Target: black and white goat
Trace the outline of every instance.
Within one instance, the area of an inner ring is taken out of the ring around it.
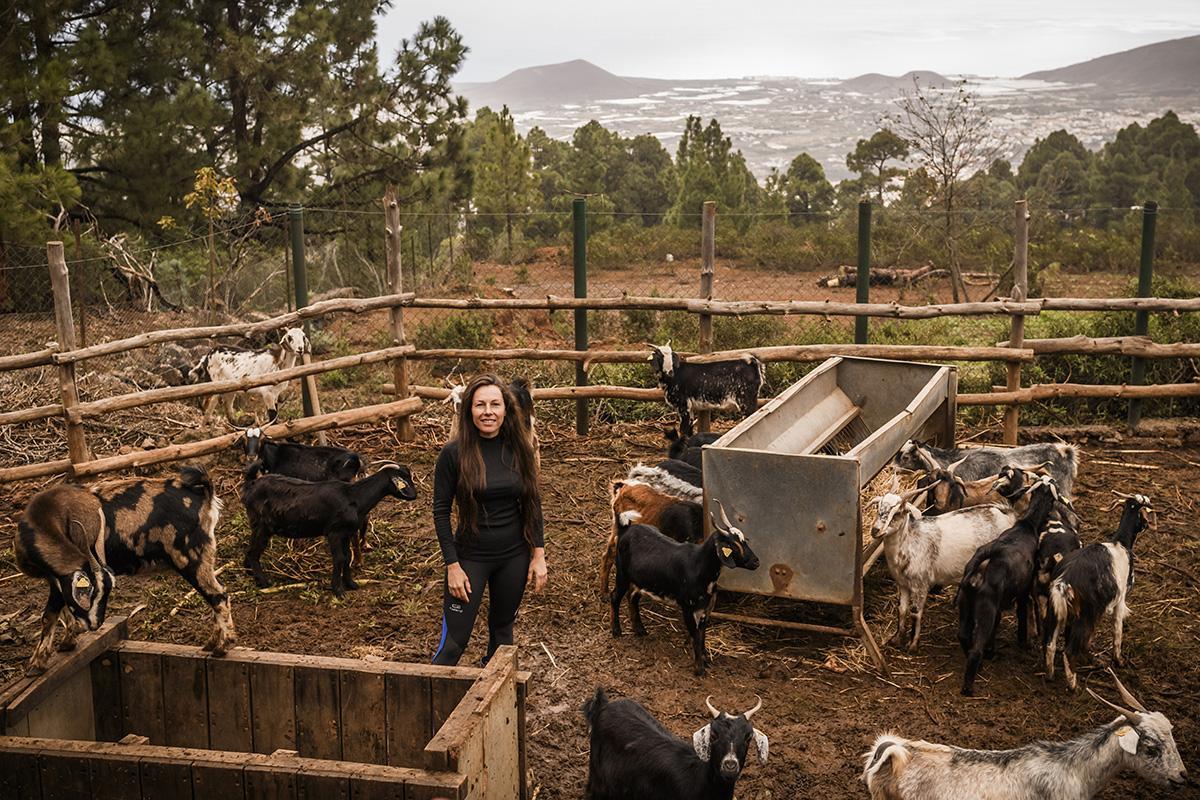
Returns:
[[[671,733],[641,705],[632,699],[609,700],[603,689],[599,687],[582,709],[590,730],[589,772],[584,796],[586,800],[624,800],[628,798],[686,798],[690,800],[732,800],[737,779],[744,769],[751,742],[754,746],[759,764],[767,763],[769,748],[768,737],[755,728],[750,720],[762,705],[761,698],[754,707],[741,714],[721,712],[711,704],[711,694],[705,701],[712,720],[694,733],[690,744]]]
[[[748,354],[737,359],[699,363],[686,362],[673,352],[669,343],[661,347],[652,346],[651,365],[660,386],[664,390],[666,402],[680,414],[680,432],[685,438],[693,435],[693,413],[706,410],[739,411],[745,417],[756,411],[758,395],[764,380],[764,365],[755,357]]]
[[[913,633],[907,649],[914,651],[918,647],[924,610],[930,589],[934,586],[950,585],[961,578],[965,566],[980,546],[992,541],[1013,525],[1017,516],[1006,506],[991,504],[973,506],[927,517],[908,498],[924,490],[918,489],[903,495],[892,492],[875,499],[878,516],[871,530],[873,539],[882,539],[887,566],[897,585],[899,621],[896,636],[900,643],[904,641],[911,609],[913,616]]]
[[[1024,648],[1027,643],[1028,606],[1034,577],[1039,537],[1047,522],[1058,496],[1053,478],[1043,476],[1027,490],[1031,493],[1028,510],[1011,526],[993,541],[979,547],[964,569],[956,601],[959,607],[958,640],[967,657],[962,694],[970,696],[984,655],[994,652],[996,629],[1003,611],[1016,604],[1018,643]]]
[[[644,465],[639,463],[629,469],[627,480],[642,483],[670,496],[699,503],[703,501],[703,477],[700,469],[684,462],[672,459],[667,459],[655,465]]]
[[[1061,443],[1039,443],[1013,448],[960,448],[943,449],[910,440],[904,444],[894,460],[897,467],[914,471],[921,471],[945,468],[964,480],[976,480],[998,474],[1003,466],[1010,465],[1026,469],[1043,466],[1056,483],[1061,497],[1071,498],[1078,467],[1078,450],[1073,446]]]
[[[309,341],[302,328],[292,328],[285,331],[279,343],[263,350],[253,350],[224,346],[211,349],[189,375],[194,383],[206,380],[217,382],[262,376],[294,367],[303,354],[312,352]],[[268,422],[273,422],[277,417],[278,399],[287,386],[285,382],[246,389],[244,393],[256,398],[262,406]],[[230,420],[234,419],[234,393],[208,396],[203,403],[204,417],[211,417],[219,396],[222,402],[226,415]]]
[[[1087,654],[1098,623],[1107,614],[1113,615],[1113,660],[1120,665],[1124,621],[1129,612],[1126,602],[1127,592],[1133,581],[1133,550],[1138,534],[1151,524],[1153,510],[1150,497],[1134,493],[1114,503],[1113,508],[1123,505],[1123,512],[1117,529],[1106,542],[1094,543],[1066,557],[1054,569],[1043,631],[1047,677],[1053,678],[1058,639],[1065,629],[1067,640],[1063,655],[1064,674],[1071,690],[1076,689],[1076,674],[1071,664]]]
[[[901,737],[890,733],[879,736],[866,756],[862,780],[867,784],[872,800],[966,800],[1089,800],[1123,769],[1131,769],[1147,780],[1160,785],[1182,785],[1189,781],[1174,739],[1172,723],[1161,713],[1149,711],[1112,675],[1125,706],[1115,705],[1088,689],[1094,698],[1118,712],[1120,717],[1067,742],[1038,741],[1012,750],[973,750]]]
[[[620,602],[630,591],[629,609],[634,632],[638,637],[647,634],[640,616],[640,598],[642,594],[673,600],[680,608],[692,643],[696,675],[703,675],[710,661],[705,641],[709,615],[715,596],[715,586],[723,567],[756,570],[760,561],[750,547],[743,532],[731,524],[720,503],[716,501],[722,517],[722,524],[711,515],[713,533],[701,544],[675,542],[652,526],[636,524],[620,533],[617,547],[615,586],[610,596],[612,609],[612,636],[621,636]]]
[[[60,483],[33,496],[23,513],[14,542],[17,565],[25,574],[46,580],[51,591],[42,615],[42,633],[26,672],[35,675],[45,670],[53,645],[55,626],[65,608],[68,613],[67,638],[58,649],[71,650],[80,625],[94,631],[103,623],[116,575],[128,575],[155,569],[173,568],[210,605],[214,614],[214,633],[204,647],[220,656],[234,643],[236,636],[227,594],[215,575],[216,542],[214,534],[222,505],[205,470],[185,465],[177,477],[128,479],[104,482],[91,487]]]
[[[250,541],[243,562],[261,588],[271,584],[262,569],[260,560],[272,537],[303,538],[326,537],[332,560],[331,591],[340,598],[347,589],[357,589],[351,573],[350,547],[352,542],[366,526],[369,514],[382,499],[389,496],[405,500],[416,499],[416,491],[409,468],[393,463],[384,464],[374,474],[352,483],[336,480],[311,482],[285,476],[270,474],[259,476],[260,466],[256,461],[246,469],[242,497],[251,531]]]

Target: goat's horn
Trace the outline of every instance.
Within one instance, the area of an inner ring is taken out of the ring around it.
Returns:
[[[734,527],[730,521],[720,501],[714,498],[714,502],[717,504],[719,512],[720,512],[723,524],[726,529],[729,529]]]
[[[1149,713],[1147,709],[1126,689],[1110,666],[1108,670],[1122,699],[1125,703],[1143,713]]]
[[[757,704],[751,709],[743,713],[743,715],[746,720],[748,720],[757,712],[761,709],[763,703],[761,697],[758,695],[756,695]]]
[[[924,492],[928,491],[929,487],[917,487],[902,493],[898,493],[901,498],[906,501],[909,501]]]
[[[1127,721],[1134,725],[1140,724],[1142,718],[1140,714],[1136,712],[1123,707],[1109,701],[1095,692],[1089,687],[1085,687],[1087,692],[1097,700],[1116,711],[1125,717]]]
[[[1124,501],[1119,498],[1114,500],[1106,510],[1107,511],[1111,511],[1122,506]]]
[[[706,705],[713,718],[717,718],[721,715],[720,711],[712,705],[711,700],[712,695],[706,696]]]
[[[926,466],[927,471],[936,469],[940,466],[924,448],[919,445],[915,447],[918,457]]]
[[[1128,499],[1134,497],[1134,495],[1121,492],[1115,490],[1111,490],[1111,493],[1122,499]]]

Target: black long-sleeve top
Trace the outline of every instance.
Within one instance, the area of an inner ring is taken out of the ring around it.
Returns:
[[[459,455],[457,442],[451,441],[443,447],[436,462],[434,479],[433,512],[435,528],[445,562],[448,566],[462,558],[474,561],[500,561],[529,551],[522,530],[520,478],[514,453],[500,435],[489,439],[481,438],[480,447],[486,473],[485,487],[476,495],[478,533],[464,532],[461,522],[456,530],[452,529],[451,510],[457,491],[459,476]],[[534,516],[533,547],[543,547],[543,527],[540,512]]]

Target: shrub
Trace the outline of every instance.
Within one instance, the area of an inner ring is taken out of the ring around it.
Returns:
[[[476,311],[468,313],[452,313],[439,320],[418,326],[414,341],[417,349],[491,349],[493,341],[492,334],[494,322],[490,314]],[[477,371],[481,363],[480,359],[462,359],[456,361],[438,360],[431,363],[431,371],[436,375],[443,375],[455,370]]]

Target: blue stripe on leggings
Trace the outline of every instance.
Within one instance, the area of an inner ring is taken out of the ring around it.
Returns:
[[[443,649],[447,638],[447,624],[445,615],[443,615],[441,633],[441,638],[437,649],[434,654],[433,659],[435,662]]]

